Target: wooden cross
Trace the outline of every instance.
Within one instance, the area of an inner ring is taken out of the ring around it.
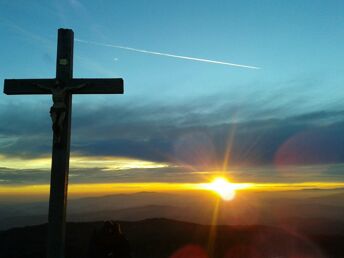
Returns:
[[[69,165],[72,101],[72,94],[123,94],[123,81],[121,78],[113,79],[73,79],[73,56],[74,34],[71,29],[58,29],[58,36],[56,74],[56,79],[5,79],[4,84],[4,93],[10,95],[33,94],[52,94],[53,102],[50,112],[53,125],[53,139],[50,194],[48,224],[48,235],[47,258],[64,258],[65,236],[65,227]]]

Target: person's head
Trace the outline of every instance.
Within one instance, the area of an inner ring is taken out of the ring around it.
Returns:
[[[112,234],[117,235],[121,234],[121,229],[119,224],[113,221],[105,221],[103,227],[105,232],[108,233]]]
[[[110,221],[113,227],[115,232],[118,234],[122,234],[121,228],[119,223],[112,221]]]

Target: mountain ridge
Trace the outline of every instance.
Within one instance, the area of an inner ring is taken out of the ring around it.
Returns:
[[[131,244],[133,258],[145,258],[192,257],[190,256],[174,256],[193,246],[201,249],[212,258],[235,257],[255,258],[280,257],[306,257],[319,258],[330,257],[337,258],[344,257],[344,252],[342,245],[344,234],[340,235],[304,235],[300,233],[271,226],[257,225],[250,225],[230,226],[226,225],[210,226],[187,222],[162,218],[154,218],[133,222],[119,221],[123,231]],[[35,226],[16,228],[0,232],[0,257],[35,258],[44,257],[47,224]],[[86,258],[90,239],[95,229],[101,227],[103,222],[77,222],[67,223],[67,237],[66,258]],[[213,253],[208,250],[210,239],[214,247]],[[211,232],[216,232],[214,239],[210,238]]]

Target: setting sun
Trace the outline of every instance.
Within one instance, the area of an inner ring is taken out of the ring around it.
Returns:
[[[227,201],[232,200],[235,198],[235,190],[241,188],[235,184],[231,183],[226,179],[221,177],[216,177],[212,182],[207,184],[203,184],[203,188],[209,190],[216,192],[222,199]]]

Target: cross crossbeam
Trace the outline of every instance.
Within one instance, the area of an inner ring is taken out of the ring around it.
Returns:
[[[61,82],[56,79],[5,79],[4,86],[4,93],[8,95],[47,94],[51,94],[51,90],[49,88],[53,89],[55,87],[59,86],[64,87],[63,84],[67,85],[71,94],[123,94],[123,79],[119,78],[111,79],[112,78],[94,79],[81,78],[79,79],[72,79],[65,82]],[[81,85],[85,86],[81,88],[77,87]]]

